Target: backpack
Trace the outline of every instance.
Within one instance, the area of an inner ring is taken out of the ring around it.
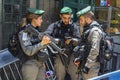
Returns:
[[[109,35],[105,35],[101,40],[100,44],[100,48],[99,52],[100,50],[99,54],[98,59],[100,63],[100,68],[99,73],[102,74],[106,72],[107,71],[109,71],[107,67],[109,65],[106,63],[110,62],[113,56],[113,37],[112,39]]]
[[[99,73],[101,74],[105,73],[106,70],[108,70],[107,67],[107,62],[108,62],[112,59],[113,55],[113,45],[114,47],[113,42],[113,38],[109,35],[103,31],[102,26],[103,25],[92,25],[91,28],[92,28],[95,26],[99,28],[102,32],[102,37],[100,43],[99,53],[98,58],[97,58],[100,63],[100,68]],[[93,26],[93,27],[92,27],[92,26]]]
[[[103,25],[94,25],[97,26],[102,32],[102,37],[100,43],[99,53],[98,60],[101,62],[99,63],[103,63],[105,61],[110,61],[110,58],[111,60],[113,53],[112,55],[113,47],[113,38],[109,35],[103,31],[102,26]],[[93,24],[92,26],[94,26]]]
[[[24,53],[21,47],[18,36],[19,30],[18,32],[14,32],[14,33],[10,35],[8,43],[8,49],[14,57],[15,57],[19,58],[22,63],[23,63],[27,60],[28,56],[24,54]]]
[[[100,41],[100,45],[99,52],[98,61],[101,63],[103,63],[105,60],[108,61],[112,58],[113,44],[113,38],[108,35],[106,35],[108,34],[104,32],[102,28],[102,25],[91,25],[91,27],[88,32],[88,35],[86,36],[87,38],[89,34],[91,29],[95,27],[99,28],[102,32],[102,37]]]
[[[89,52],[91,48],[91,44],[87,41],[86,41],[88,36],[90,32],[93,27],[98,27],[102,32],[102,37],[100,43],[99,53],[98,58],[97,58],[100,63],[103,64],[104,64],[105,61],[109,61],[112,57],[113,53],[112,55],[113,47],[113,40],[110,36],[105,33],[104,32],[101,27],[103,26],[101,25],[91,25],[91,28],[84,32],[85,35],[83,35],[83,39],[84,38],[80,44],[80,45],[74,48],[73,50],[75,54],[74,53],[75,58],[79,56],[80,60],[86,59],[86,58],[89,54]]]

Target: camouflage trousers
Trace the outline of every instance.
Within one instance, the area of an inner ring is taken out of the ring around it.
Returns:
[[[66,69],[62,62],[61,61],[60,57],[58,55],[55,60],[55,66],[54,64],[55,69],[55,73],[56,73],[57,80],[64,80],[64,78],[66,74],[66,70],[64,69]],[[77,68],[73,62],[74,58],[73,54],[72,56],[71,54],[70,61],[70,62],[68,66],[68,74],[70,74],[71,78],[71,80],[77,80],[78,76],[77,72]]]
[[[100,67],[100,63],[99,62],[96,62],[91,64],[92,65],[90,69],[89,70],[88,74],[84,73],[82,73],[82,76],[83,80],[88,80],[86,79],[92,78],[98,76],[99,71]]]
[[[23,80],[46,80],[45,77],[45,69],[43,63],[44,62],[39,62],[36,60],[30,60],[28,61],[24,64],[22,66],[22,70]]]

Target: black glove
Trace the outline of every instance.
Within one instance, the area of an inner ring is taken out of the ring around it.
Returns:
[[[79,62],[83,60],[83,58],[84,57],[80,56],[76,58],[75,57],[74,62]]]
[[[88,74],[89,70],[89,68],[85,66],[82,70],[84,73]]]

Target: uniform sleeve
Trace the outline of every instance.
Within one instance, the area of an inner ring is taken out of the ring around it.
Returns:
[[[50,24],[45,32],[46,33],[50,35],[53,33],[54,25],[54,23]]]
[[[79,25],[78,27],[75,23],[74,25],[74,35],[76,38],[80,38],[80,30]]]
[[[22,48],[22,49],[26,55],[31,56],[32,56],[37,53],[37,52],[45,47],[46,46],[42,46],[41,43],[40,43],[33,45],[32,44],[30,40],[30,38],[28,34],[22,31],[21,32],[20,31],[18,35],[20,43],[20,44]]]
[[[89,39],[91,43],[91,47],[90,52],[88,56],[87,61],[85,65],[89,68],[93,65],[91,64],[96,61],[97,57],[99,54],[99,50],[101,37],[100,33],[97,31],[93,31],[90,37],[89,38],[91,39]]]

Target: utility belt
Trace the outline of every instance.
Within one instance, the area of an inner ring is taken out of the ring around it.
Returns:
[[[49,53],[48,55],[47,52],[43,51],[40,51],[36,54],[35,59],[41,62],[45,62],[49,57]]]
[[[88,56],[91,48],[91,45],[89,44],[82,44],[79,46],[75,47],[73,51],[74,51],[74,55],[77,60],[75,61],[80,61],[79,70],[83,69],[85,66],[87,59]]]
[[[81,61],[82,60],[83,60],[87,58],[89,54],[91,47],[91,45],[87,44],[89,45],[85,45],[83,44],[79,46],[77,46],[73,49],[75,58],[79,57]]]

